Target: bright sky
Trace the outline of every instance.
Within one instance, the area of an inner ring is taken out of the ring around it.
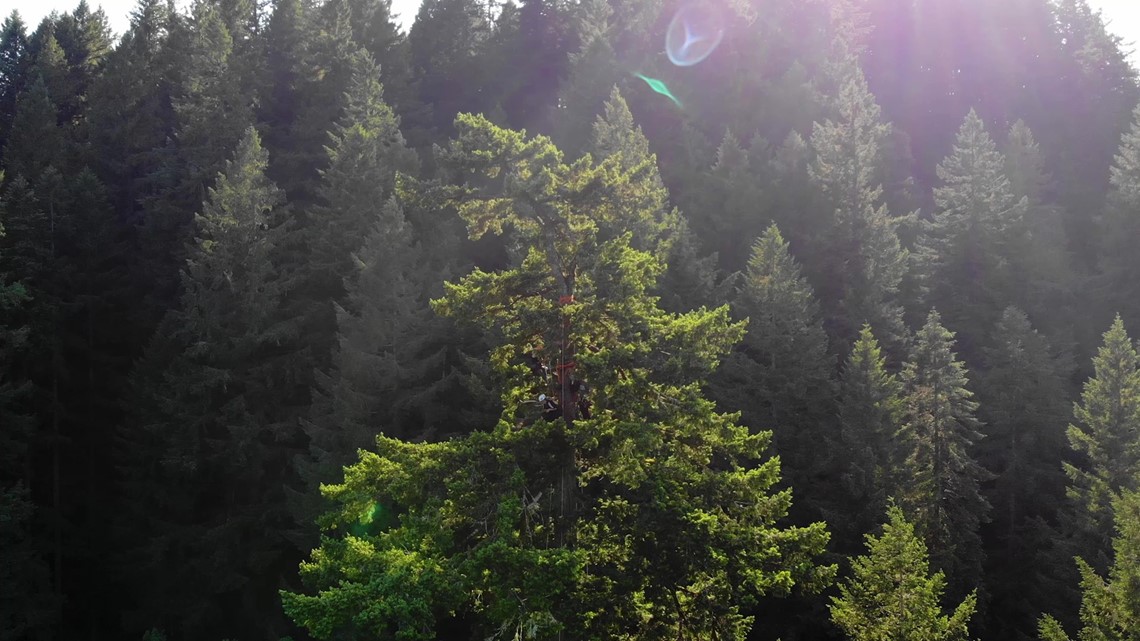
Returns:
[[[29,25],[29,31],[33,30],[42,18],[54,10],[62,13],[71,12],[80,0],[0,0],[0,21],[7,17],[13,8],[18,10],[25,23]],[[87,0],[90,7],[102,6],[109,19],[112,29],[117,35],[125,31],[129,23],[129,14],[137,6],[137,0]],[[398,16],[398,22],[406,28],[411,25],[420,4],[420,0],[393,0],[393,13]],[[186,0],[178,0],[179,7],[191,4]]]
[[[1091,5],[1101,10],[1109,25],[1109,29],[1122,37],[1129,43],[1140,43],[1140,0],[1089,0]],[[12,7],[17,8],[25,21],[33,29],[42,18],[52,10],[63,12],[72,10],[79,0],[0,0],[0,19],[6,17]],[[124,31],[128,22],[130,12],[136,4],[136,0],[88,0],[92,6],[101,5],[109,17],[113,30],[117,33]],[[404,27],[410,26],[421,0],[393,0],[393,10]],[[1140,67],[1140,48],[1134,44],[1130,47],[1133,51],[1132,60]]]

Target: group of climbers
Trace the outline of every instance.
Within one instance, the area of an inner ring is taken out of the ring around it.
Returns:
[[[573,367],[573,362],[552,368],[543,364],[532,354],[528,354],[525,358],[529,364],[533,364],[530,370],[547,384],[549,393],[540,393],[537,400],[540,407],[542,418],[547,421],[553,421],[560,417],[589,419],[591,406],[588,397],[588,387],[585,382],[572,376],[568,373]],[[563,407],[577,409],[576,417],[572,414],[564,411]]]
[[[591,406],[588,397],[588,388],[585,382],[571,375],[576,366],[573,357],[573,350],[568,348],[567,339],[569,332],[569,319],[564,315],[562,327],[562,337],[558,344],[557,354],[551,356],[557,361],[546,362],[543,358],[544,349],[532,345],[523,356],[523,360],[533,375],[539,378],[547,388],[547,392],[539,394],[537,400],[542,418],[547,421],[553,421],[561,417],[570,422],[578,418],[589,419]],[[573,303],[574,296],[562,296],[559,301],[562,306]]]

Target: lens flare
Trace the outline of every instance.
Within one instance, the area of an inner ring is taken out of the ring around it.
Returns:
[[[382,506],[376,502],[372,502],[369,506],[364,509],[360,514],[357,521],[351,525],[349,529],[351,533],[357,536],[363,536],[374,535],[380,532],[383,528],[387,516]]]
[[[684,67],[695,65],[709,56],[720,43],[724,35],[724,22],[722,14],[715,7],[705,4],[690,3],[680,7],[671,21],[666,36],[666,53],[673,64]]]
[[[674,102],[678,108],[682,107],[681,103],[670,91],[663,81],[643,75],[644,74],[636,73],[634,75],[644,81],[655,92],[665,96]]]

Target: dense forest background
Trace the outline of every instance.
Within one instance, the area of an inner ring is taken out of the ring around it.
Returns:
[[[406,36],[391,21],[389,0],[196,0],[187,13],[162,0],[140,0],[128,31],[115,42],[103,14],[85,5],[29,26],[13,11],[0,34],[0,639],[430,639],[437,638],[1062,639],[1084,627],[1083,638],[1136,639],[1140,624],[1140,356],[1129,334],[1140,329],[1140,86],[1123,50],[1084,0],[711,0],[695,5],[725,25],[724,41],[699,65],[674,66],[662,49],[678,5],[670,0],[426,0]]]

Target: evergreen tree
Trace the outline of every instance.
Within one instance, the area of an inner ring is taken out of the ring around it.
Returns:
[[[10,180],[19,177],[39,183],[43,181],[47,169],[52,166],[58,171],[68,158],[64,136],[57,124],[57,111],[43,80],[38,77],[34,84],[19,97],[11,134],[3,156],[5,170]]]
[[[925,324],[916,335],[911,354],[901,376],[905,391],[904,418],[901,433],[905,455],[904,474],[897,492],[910,519],[914,522],[931,550],[933,566],[948,575],[949,594],[957,599],[981,584],[983,556],[978,526],[987,520],[990,507],[978,486],[989,477],[973,457],[972,447],[982,436],[980,422],[974,417],[978,406],[967,387],[967,371],[954,352],[954,334],[943,327],[938,312],[931,310]]]
[[[1126,490],[1112,498],[1112,504],[1117,534],[1113,541],[1114,561],[1105,578],[1101,576],[1083,559],[1077,558],[1083,592],[1080,613],[1082,627],[1077,638],[1110,641],[1129,641],[1135,639],[1140,628],[1140,601],[1137,597],[1137,587],[1140,583],[1140,493]],[[1045,641],[1068,641],[1069,637],[1055,618],[1046,615],[1039,622],[1040,637]]]
[[[550,118],[554,113],[560,85],[568,73],[570,55],[577,47],[571,12],[576,4],[565,0],[521,0],[518,16],[518,28],[506,44],[506,62],[513,71],[501,77],[510,83],[501,89],[498,98],[513,128],[547,132],[554,128]]]
[[[13,376],[18,372],[13,365],[26,344],[27,328],[17,325],[16,318],[29,297],[21,283],[11,279],[10,275],[0,271],[0,423],[5,427],[0,432],[0,558],[0,639],[13,641],[45,633],[56,622],[57,604],[52,594],[50,572],[40,555],[33,529],[35,506],[31,499],[29,485],[35,430],[33,417],[28,415],[30,384]],[[5,235],[0,217],[0,239]]]
[[[603,159],[616,156],[624,169],[630,171],[628,198],[640,208],[654,213],[633,229],[635,246],[653,248],[665,255],[666,271],[659,281],[660,294],[667,299],[662,304],[663,308],[676,311],[695,308],[701,305],[712,306],[725,302],[733,279],[722,278],[716,268],[716,255],[700,256],[698,243],[681,211],[668,209],[668,195],[657,169],[656,156],[650,153],[648,141],[638,125],[616,85],[595,121],[589,151],[595,157]]]
[[[325,301],[340,301],[355,274],[354,257],[368,235],[378,205],[387,201],[394,191],[397,171],[414,169],[416,155],[405,147],[397,118],[383,99],[383,91],[378,79],[379,69],[364,52],[354,61],[353,83],[347,95],[344,114],[331,133],[331,144],[328,148],[328,168],[323,171],[319,197],[322,204],[310,215],[312,229],[311,260],[314,272],[313,290]]]
[[[573,158],[585,149],[590,137],[591,116],[601,112],[607,95],[620,77],[612,44],[611,20],[615,10],[607,0],[585,0],[576,5],[575,27],[579,49],[569,54],[567,78],[561,89],[553,120],[555,142]]]
[[[462,350],[478,341],[449,319],[436,316],[429,307],[428,294],[438,290],[444,276],[428,258],[406,217],[398,199],[393,195],[374,219],[363,247],[352,255],[356,271],[347,281],[348,297],[335,305],[338,331],[330,370],[317,373],[313,405],[304,427],[309,439],[309,455],[298,464],[305,490],[296,503],[299,524],[312,523],[326,506],[319,495],[319,485],[343,479],[343,468],[354,460],[359,450],[371,448],[377,434],[408,440],[438,439],[464,433],[494,422],[498,399],[487,398],[471,378],[471,366]],[[315,536],[304,536],[305,544],[316,544]]]
[[[1140,464],[1140,358],[1118,315],[1103,337],[1103,343],[1093,361],[1095,375],[1084,384],[1081,401],[1074,406],[1074,422],[1067,429],[1069,443],[1079,457],[1079,463],[1065,463],[1064,470],[1069,479],[1067,492],[1073,507],[1070,524],[1080,554],[1099,570],[1106,567],[1109,548],[1108,534],[1111,530],[1111,501],[1113,494],[1125,489],[1136,490],[1139,483]]]
[[[1025,637],[1038,613],[1038,607],[1051,598],[1042,569],[1037,569],[1039,552],[1047,546],[1048,526],[1057,522],[1057,511],[1064,501],[1064,476],[1058,462],[1064,458],[1064,429],[1066,418],[1064,373],[1047,340],[1032,328],[1024,312],[1010,306],[994,332],[995,346],[985,352],[985,369],[978,383],[979,417],[984,419],[986,436],[978,448],[978,459],[996,478],[986,486],[986,498],[993,507],[992,520],[982,531],[987,551],[987,573],[992,596],[988,632],[1006,638]]]
[[[598,158],[605,158],[620,154],[623,166],[627,169],[634,167],[650,159],[649,143],[641,129],[636,125],[632,114],[618,87],[615,84],[593,125],[589,151]],[[660,178],[656,177],[656,182],[660,185]]]
[[[177,35],[186,42],[171,42],[171,67],[180,69],[181,81],[172,98],[175,131],[172,139],[168,139],[149,176],[154,185],[153,193],[147,196],[139,232],[143,253],[139,268],[148,285],[149,298],[143,327],[155,326],[165,311],[175,304],[178,296],[178,265],[185,259],[193,213],[206,196],[208,184],[223,167],[225,160],[239,142],[244,129],[252,119],[251,105],[253,89],[237,70],[235,42],[216,3],[200,0],[194,6],[185,31]]]
[[[301,85],[303,66],[312,35],[314,17],[308,5],[300,0],[280,0],[274,3],[266,31],[265,77],[261,82],[264,93],[259,99],[259,107],[262,119],[266,121],[265,144],[276,155],[289,144],[288,136],[297,116],[297,93]]]
[[[846,536],[838,539],[840,545],[854,544],[860,535],[871,530],[886,508],[888,495],[899,487],[897,479],[900,454],[895,438],[902,423],[903,403],[902,386],[897,376],[887,370],[884,355],[870,327],[865,324],[843,367],[840,388],[839,418],[842,440],[848,454],[843,484],[849,496],[847,515],[838,531]]]
[[[948,326],[954,329],[967,362],[979,362],[985,337],[997,321],[1013,290],[1008,263],[1009,237],[1021,222],[1028,200],[1016,198],[1004,173],[1005,160],[988,134],[980,117],[971,109],[958,133],[953,152],[938,167],[937,174],[943,185],[935,189],[934,198],[937,209],[931,220],[924,222],[916,258],[927,289],[926,303],[945,311]]]
[[[329,134],[343,115],[347,93],[350,89],[355,69],[363,59],[362,48],[353,40],[352,6],[345,0],[334,0],[314,12],[300,5],[290,10],[291,2],[278,3],[269,35],[270,58],[265,71],[270,76],[264,83],[268,92],[261,105],[263,116],[267,121],[267,144],[271,152],[270,176],[286,189],[289,198],[302,217],[316,203],[321,170],[327,166]],[[294,35],[293,30],[302,29],[311,24],[309,29]]]
[[[55,36],[63,53],[67,72],[66,99],[59,103],[61,123],[78,124],[85,118],[89,91],[102,70],[104,62],[112,47],[112,36],[106,15],[101,8],[91,11],[86,0],[81,0],[71,13],[61,16],[55,31]]]
[[[59,15],[54,13],[43,20],[30,39],[28,48],[29,66],[29,79],[38,79],[43,82],[53,103],[58,105],[71,99],[66,56],[55,35]]]
[[[673,638],[684,636],[743,638],[752,622],[740,609],[758,594],[778,593],[828,577],[831,569],[812,566],[827,537],[819,523],[804,529],[776,527],[789,502],[788,492],[769,493],[779,474],[774,459],[760,463],[765,434],[750,435],[702,399],[694,376],[706,375],[742,332],[742,325],[729,322],[726,308],[676,315],[660,312],[647,292],[663,268],[653,255],[630,246],[630,225],[653,214],[622,202],[624,173],[617,158],[566,165],[550,141],[496,128],[483,118],[462,115],[457,121],[458,136],[444,157],[449,166],[483,179],[506,173],[503,183],[457,190],[460,211],[474,236],[512,230],[522,250],[509,269],[477,271],[450,285],[436,309],[449,316],[473,319],[502,336],[491,360],[506,382],[503,419],[492,430],[437,444],[414,444],[382,436],[327,494],[338,506],[324,521],[329,533],[302,573],[316,595],[285,594],[286,611],[319,638],[331,638],[351,629],[369,635],[428,639],[465,621],[476,634],[506,633],[535,636]],[[561,383],[545,380],[518,361],[529,355],[558,366]],[[539,390],[555,397],[558,417],[532,408]],[[571,384],[570,378],[588,383],[588,391]]]
[[[1127,46],[1120,37],[1112,34],[1102,15],[1086,0],[1053,0],[1051,26],[1056,30],[1055,41],[1060,44],[1059,60],[1046,58],[1045,77],[1052,81],[1044,92],[1062,101],[1073,100],[1068,109],[1034,109],[1042,124],[1029,121],[1043,137],[1059,184],[1059,198],[1064,207],[1066,234],[1082,268],[1096,267],[1097,226],[1088,224],[1087,212],[1101,212],[1112,189],[1108,169],[1113,163],[1113,153],[1128,130],[1140,97],[1137,69],[1127,58]]]
[[[696,187],[698,195],[694,202],[686,205],[694,212],[694,227],[709,247],[716,247],[722,269],[732,272],[745,269],[753,242],[772,221],[762,207],[766,195],[759,186],[761,182],[755,167],[753,150],[746,150],[731,131],[726,131],[716,151],[716,161],[710,168],[703,168],[704,174]]]
[[[177,638],[249,634],[257,630],[278,629],[274,595],[277,578],[290,557],[280,530],[289,526],[283,491],[300,444],[296,418],[307,395],[299,387],[308,375],[295,343],[298,321],[282,314],[293,284],[290,271],[272,263],[272,253],[291,233],[280,190],[265,178],[267,159],[255,130],[249,128],[196,219],[196,241],[183,273],[181,305],[165,319],[135,376],[132,419],[123,435],[121,462],[125,472],[136,545],[129,564],[139,572],[136,621],[143,628],[158,624]]]
[[[930,574],[927,547],[898,507],[891,505],[887,512],[888,522],[884,524],[880,536],[866,535],[867,555],[852,559],[852,577],[840,585],[840,596],[832,598],[831,619],[853,641],[901,641],[915,639],[935,641],[966,641],[970,639],[968,624],[975,611],[977,597],[973,591],[948,615],[943,614],[942,597],[947,584],[942,571]]]
[[[234,148],[251,118],[251,89],[237,71],[238,64],[235,37],[227,27],[225,17],[214,2],[199,0],[194,6],[191,22],[191,39],[181,94],[175,98],[174,107],[178,122],[177,139],[186,170],[182,183],[191,197],[200,198],[205,190],[205,185],[221,168],[229,150]]]
[[[1013,282],[1021,284],[1014,292],[1014,300],[1022,304],[1028,314],[1042,324],[1041,330],[1058,347],[1067,347],[1075,338],[1073,334],[1074,319],[1063,311],[1075,307],[1075,277],[1072,266],[1061,208],[1050,203],[1053,191],[1052,180],[1045,170],[1045,157],[1032,132],[1024,122],[1019,120],[1011,127],[1004,150],[1005,170],[1014,197],[1025,199],[1027,208],[1020,224],[1014,227],[1009,252]]]
[[[409,34],[409,45],[412,70],[419,83],[419,102],[432,108],[430,119],[425,125],[439,132],[448,132],[455,114],[462,112],[476,112],[482,110],[493,97],[481,95],[484,82],[495,71],[481,68],[478,62],[484,44],[491,32],[491,23],[483,5],[475,0],[425,0],[421,5],[414,24]]]
[[[835,472],[834,447],[835,435],[828,432],[834,425],[834,358],[827,352],[827,341],[813,294],[778,229],[773,224],[756,242],[734,306],[734,313],[748,320],[748,333],[715,379],[716,397],[725,407],[742,411],[742,422],[754,430],[772,430],[787,479],[803,499],[800,506],[811,519],[826,513],[823,503],[833,498],[837,480],[823,477]]]
[[[1140,318],[1140,306],[1137,302],[1138,291],[1134,276],[1140,266],[1131,241],[1136,235],[1140,218],[1140,106],[1135,110],[1133,126],[1122,138],[1118,152],[1111,168],[1110,189],[1104,220],[1104,236],[1102,258],[1102,268],[1104,280],[1104,298],[1126,319]]]
[[[27,68],[29,64],[28,51],[28,38],[25,25],[18,12],[13,10],[0,25],[0,150],[3,149],[10,134],[10,128],[15,115],[17,99],[27,82]]]
[[[63,328],[70,300],[66,285],[73,272],[64,255],[69,213],[64,206],[68,186],[59,166],[71,158],[56,120],[57,113],[41,77],[30,90],[20,97],[13,129],[5,155],[5,163],[13,173],[4,186],[0,215],[5,221],[8,238],[3,240],[0,271],[21,273],[23,284],[36,292],[36,298],[27,304],[23,312],[28,334],[28,347],[10,367],[29,383],[28,404],[33,420],[32,459],[38,461],[32,480],[42,510],[40,514],[50,525],[43,537],[43,547],[50,550],[53,598],[58,607],[63,602],[64,530],[64,493],[61,481],[67,437],[64,386],[71,373],[64,355],[66,336]]]
[[[981,461],[997,476],[989,498],[994,510],[993,526],[997,540],[1004,542],[1004,557],[1008,560],[1017,551],[1027,551],[1018,544],[1021,530],[1034,518],[1052,518],[1063,494],[1064,478],[1056,463],[1064,452],[1065,396],[1063,374],[1047,340],[1031,327],[1027,315],[1013,307],[1008,307],[995,331],[996,347],[986,351],[985,370],[979,381],[980,415],[985,418],[986,436],[979,448]]]
[[[835,343],[845,346],[852,342],[861,325],[869,323],[876,328],[886,343],[900,353],[905,341],[906,330],[902,322],[902,308],[895,299],[906,268],[907,254],[900,246],[893,221],[883,203],[883,189],[874,182],[882,167],[881,150],[890,128],[880,120],[880,112],[861,72],[852,60],[844,64],[841,84],[833,105],[834,118],[815,124],[811,138],[814,155],[809,171],[812,182],[820,191],[824,205],[832,212],[829,223],[813,244],[812,252],[817,255],[817,289],[824,307],[825,326]]]
[[[174,135],[176,125],[172,102],[180,71],[171,58],[178,16],[169,11],[163,0],[139,0],[129,27],[117,46],[106,58],[102,73],[90,90],[86,138],[90,142],[93,166],[109,191],[111,200],[124,223],[137,226],[142,203],[155,193],[156,186],[150,174],[156,170],[164,144]]]

